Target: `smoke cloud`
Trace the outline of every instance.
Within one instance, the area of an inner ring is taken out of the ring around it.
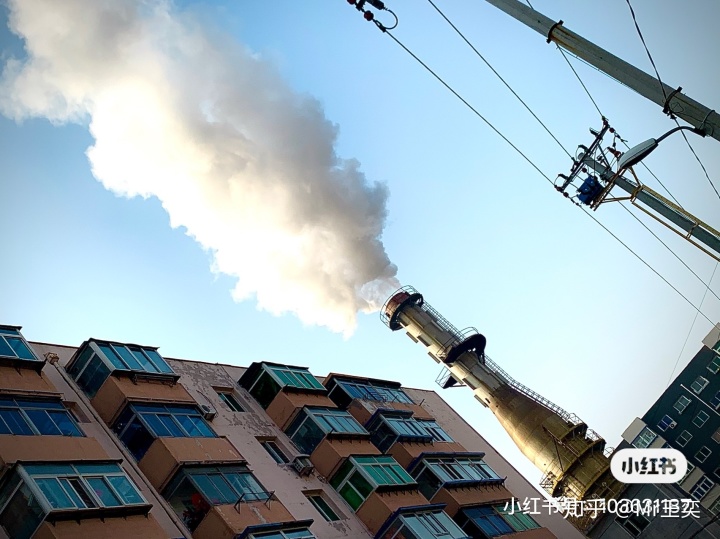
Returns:
[[[292,91],[272,66],[230,39],[207,30],[167,2],[151,0],[10,0],[10,29],[24,40],[27,57],[6,61],[0,83],[0,111],[10,118],[43,117],[57,124],[72,122],[87,125],[96,143],[86,151],[95,177],[114,193],[127,197],[158,197],[170,217],[171,227],[181,227],[213,256],[213,270],[238,278],[232,296],[238,301],[254,297],[259,308],[278,314],[292,311],[306,324],[322,325],[348,336],[355,327],[357,311],[373,312],[399,283],[381,240],[386,217],[387,187],[367,182],[356,161],[340,159],[334,149],[337,131],[315,99]]]

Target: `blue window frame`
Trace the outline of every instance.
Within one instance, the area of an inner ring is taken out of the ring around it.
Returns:
[[[21,334],[18,328],[10,326],[0,326],[0,358],[5,358],[13,360],[25,360],[39,362],[40,361]]]
[[[478,532],[482,533],[481,537],[494,537],[506,534],[514,533],[515,531],[492,506],[484,506],[463,509],[456,519],[464,531],[468,533],[472,536],[478,536]]]
[[[156,438],[161,437],[216,437],[215,433],[205,421],[197,408],[193,406],[177,405],[160,405],[130,404],[121,414],[113,426],[113,430],[128,448],[136,459],[140,460]]]
[[[305,407],[285,432],[297,447],[306,454],[312,453],[326,435],[332,433],[368,435],[367,430],[355,420],[349,412],[343,410],[326,408],[313,408]]]
[[[173,370],[154,348],[103,341],[90,340],[83,344],[79,350],[77,355],[68,366],[67,371],[84,391],[92,398],[112,372],[117,371],[132,373],[144,373],[152,375],[177,377]]]
[[[27,435],[49,435],[84,436],[69,412],[60,401],[19,399],[6,397],[0,397],[0,434]]]
[[[479,456],[448,456],[446,457],[429,457],[422,460],[412,471],[412,476],[417,480],[420,492],[430,500],[445,483],[477,483],[502,481],[499,475]]]
[[[250,471],[246,466],[224,466],[220,467],[193,467],[185,468],[178,472],[166,488],[163,495],[168,501],[176,513],[191,531],[195,530],[212,506],[241,502],[266,501],[271,496]]]
[[[412,400],[401,388],[387,387],[381,386],[376,384],[351,382],[343,380],[337,380],[337,385],[341,387],[351,398],[383,402],[393,402],[413,404]]]
[[[85,463],[79,464],[57,463],[53,464],[23,464],[17,466],[0,488],[0,523],[11,538],[18,539],[30,539],[48,514],[55,512],[92,511],[107,508],[128,508],[128,513],[147,512],[150,506],[130,479],[117,463]]]
[[[390,525],[386,532],[382,534],[383,539],[469,539],[468,535],[444,512],[439,510],[400,513]]]

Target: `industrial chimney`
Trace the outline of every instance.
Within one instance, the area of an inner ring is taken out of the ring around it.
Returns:
[[[604,440],[577,418],[512,378],[485,355],[486,339],[474,327],[459,331],[428,304],[414,288],[406,286],[394,293],[386,302],[381,311],[381,319],[393,331],[404,329],[413,341],[421,343],[435,361],[444,365],[448,372],[448,377],[442,385],[448,387],[460,383],[472,389],[477,400],[492,411],[519,448],[543,473],[541,485],[552,497],[565,497],[580,500],[617,497],[624,487],[610,472],[610,447],[606,449]]]

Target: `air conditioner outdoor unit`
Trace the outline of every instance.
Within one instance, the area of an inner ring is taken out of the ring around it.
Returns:
[[[296,472],[301,476],[306,476],[310,474],[314,470],[314,466],[308,457],[304,455],[299,455],[292,461],[292,465]]]
[[[674,429],[677,425],[678,424],[674,421],[673,421],[669,424],[669,428],[672,429]]]
[[[217,414],[217,413],[216,409],[212,406],[208,404],[199,404],[200,408],[202,412],[203,416],[206,420],[212,420]]]

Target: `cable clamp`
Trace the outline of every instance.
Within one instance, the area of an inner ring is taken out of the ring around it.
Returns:
[[[676,119],[674,114],[670,108],[670,103],[673,98],[677,94],[682,91],[682,87],[678,87],[678,88],[672,91],[667,97],[663,105],[663,113],[667,115],[672,119]]]
[[[547,36],[547,44],[551,43],[552,39],[552,35],[555,29],[559,26],[563,25],[563,20],[559,20],[559,21],[553,24],[549,30]]]
[[[704,118],[701,123],[696,129],[697,133],[704,137],[708,135],[712,135],[714,130],[713,126],[706,126],[706,123],[710,115],[716,111],[712,108]],[[709,131],[706,129],[709,128]]]

